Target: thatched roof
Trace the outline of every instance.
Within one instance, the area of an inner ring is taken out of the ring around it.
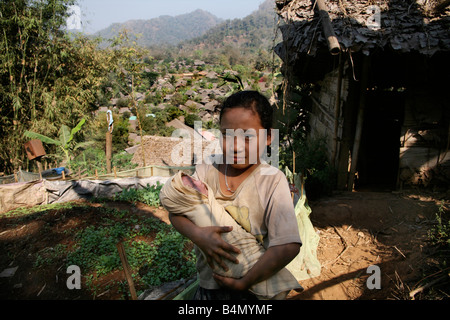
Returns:
[[[450,7],[445,7],[435,12],[435,5],[443,0],[324,0],[331,21],[331,25],[342,49],[347,49],[353,52],[359,51],[367,55],[379,49],[390,49],[402,53],[415,51],[425,55],[430,56],[439,51],[450,51]],[[322,29],[322,22],[313,5],[316,1],[306,0],[276,0],[279,15],[286,23],[280,27],[283,35],[283,42],[276,47],[276,51],[284,61],[288,63],[296,60],[300,54],[315,55],[317,51],[327,47],[327,41]],[[374,20],[374,12],[368,9],[375,4],[380,12],[380,28],[371,28],[367,23]]]

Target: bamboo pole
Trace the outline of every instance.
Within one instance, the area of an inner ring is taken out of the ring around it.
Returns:
[[[341,54],[339,54],[339,62],[338,79],[336,97],[335,104],[334,127],[334,143],[332,155],[331,159],[333,163],[336,168],[338,167],[338,162],[337,157],[339,145],[339,139],[338,135],[339,127],[340,107],[341,101],[342,81],[344,60]]]
[[[341,49],[333,28],[331,22],[328,12],[328,8],[323,0],[313,0],[316,4],[316,9],[318,11],[322,24],[323,31],[328,43],[329,50],[332,55],[336,55],[340,53]]]

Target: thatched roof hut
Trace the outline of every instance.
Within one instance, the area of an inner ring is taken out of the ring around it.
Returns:
[[[280,27],[284,41],[276,46],[275,51],[283,59],[283,70],[291,85],[308,83],[313,85],[309,115],[310,137],[325,136],[330,149],[329,160],[338,170],[337,189],[353,189],[356,175],[360,186],[378,184],[393,189],[412,184],[447,186],[450,180],[450,152],[448,152],[450,136],[450,92],[447,87],[450,82],[450,0],[276,0],[277,11],[284,23]]]

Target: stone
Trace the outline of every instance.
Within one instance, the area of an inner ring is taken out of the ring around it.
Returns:
[[[17,267],[9,268],[3,270],[0,274],[0,278],[6,278],[13,277],[18,268],[18,265]]]

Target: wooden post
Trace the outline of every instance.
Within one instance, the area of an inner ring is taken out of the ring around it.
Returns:
[[[113,172],[114,170],[114,175],[115,179],[117,179],[117,175],[116,168],[114,165]]]
[[[107,174],[111,173],[111,167],[112,147],[112,142],[113,122],[114,122],[113,117],[112,111],[108,110],[106,114],[107,119],[108,127],[106,134],[106,146],[105,150],[107,169]]]
[[[353,145],[353,149],[351,155],[351,166],[348,181],[347,187],[348,191],[353,191],[354,178],[356,171],[361,141],[362,134],[362,130],[364,119],[364,115],[366,100],[368,84],[369,61],[369,57],[364,55],[363,55],[360,94],[359,107],[354,141]]]
[[[42,164],[40,160],[36,160],[36,163],[38,168],[38,172],[40,176],[40,180],[42,180],[42,170],[43,172]]]
[[[296,173],[295,164],[296,166],[295,159],[295,151],[293,151],[293,172],[292,170],[293,178],[293,185],[295,188],[295,171]],[[291,192],[291,196],[293,202],[294,200],[294,192]]]
[[[340,110],[341,98],[342,84],[343,70],[344,60],[341,53],[339,56],[339,62],[338,79],[336,96],[335,105],[334,134],[334,138],[333,136],[334,141],[333,150],[331,159],[333,162],[333,166],[338,167],[338,161],[337,156],[340,142],[339,141],[338,133],[339,125]]]
[[[107,173],[111,173],[111,166],[112,148],[112,135],[109,130],[106,133],[106,159],[107,169]]]
[[[123,245],[120,241],[117,245],[117,247],[122,264],[127,281],[129,286],[132,299],[133,300],[137,300],[137,296],[134,285],[133,281],[129,264],[126,255]]]

